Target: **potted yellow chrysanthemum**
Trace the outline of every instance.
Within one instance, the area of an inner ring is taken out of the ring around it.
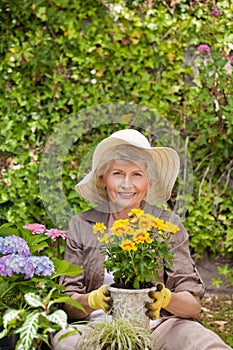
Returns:
[[[126,300],[130,298],[130,305],[135,304],[139,306],[140,294],[139,290],[143,290],[144,294],[141,298],[143,304],[148,298],[148,289],[153,287],[153,282],[158,281],[159,276],[159,272],[164,266],[171,267],[173,259],[173,253],[169,247],[172,243],[171,236],[179,230],[179,227],[170,222],[166,222],[150,214],[145,213],[140,209],[132,209],[128,219],[115,221],[110,229],[107,229],[103,223],[96,223],[93,228],[93,233],[98,235],[98,240],[102,243],[100,247],[102,252],[106,256],[104,267],[113,274],[115,284],[109,288],[114,299],[114,295],[116,288],[120,288],[124,296],[123,298],[124,302],[120,301],[119,295],[114,302],[113,307],[114,312],[118,315],[117,304],[124,305],[125,309],[129,312],[129,305]],[[134,302],[131,298],[134,293]]]

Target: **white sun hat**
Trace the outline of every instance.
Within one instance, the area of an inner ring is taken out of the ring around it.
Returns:
[[[115,132],[110,136],[101,141],[97,146],[93,154],[92,161],[92,170],[75,186],[75,190],[85,199],[89,202],[99,204],[108,202],[107,195],[105,189],[97,190],[95,171],[103,162],[104,156],[106,152],[112,149],[114,154],[114,148],[121,145],[131,145],[143,150],[151,155],[156,175],[155,179],[149,187],[145,200],[151,204],[159,203],[167,201],[171,197],[171,192],[179,172],[180,164],[179,156],[174,149],[167,147],[151,147],[151,146],[148,140],[143,134],[136,130],[132,129],[126,129]]]

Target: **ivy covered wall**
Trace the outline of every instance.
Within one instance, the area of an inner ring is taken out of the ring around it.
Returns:
[[[122,119],[106,116],[95,125],[88,124],[88,108],[115,103],[136,106],[152,112],[152,116],[141,114],[140,121],[136,123],[142,129],[144,124],[150,137],[148,125],[156,129],[157,119],[167,121],[170,127],[177,131],[190,155],[193,169],[193,185],[192,200],[188,201],[185,224],[190,234],[192,249],[200,256],[205,251],[211,254],[223,253],[232,254],[233,231],[231,226],[232,218],[232,180],[230,176],[232,171],[233,91],[232,69],[233,65],[233,6],[230,1],[221,0],[216,4],[212,1],[128,1],[32,0],[0,1],[0,28],[2,34],[0,40],[0,126],[1,130],[0,141],[1,223],[12,222],[21,225],[32,221],[54,225],[45,210],[39,184],[40,165],[50,136],[67,120],[72,120],[73,126],[79,128],[65,159],[62,170],[63,188],[68,204],[76,212],[86,209],[88,205],[74,193],[73,188],[77,181],[79,170],[78,163],[99,140],[122,126],[135,125],[135,116],[128,108]],[[85,121],[78,120],[85,115]]]

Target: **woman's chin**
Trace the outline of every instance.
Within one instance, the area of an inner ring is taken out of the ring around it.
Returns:
[[[137,207],[136,203],[134,198],[130,198],[118,197],[117,199],[111,202],[111,203],[117,210],[121,209],[122,210],[127,208],[131,209]]]

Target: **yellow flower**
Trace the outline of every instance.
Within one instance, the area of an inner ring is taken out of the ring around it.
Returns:
[[[96,75],[98,77],[102,77],[103,76],[103,72],[96,72],[95,76]]]
[[[143,213],[143,210],[136,208],[134,209],[133,209],[129,212],[128,216],[129,218],[129,222],[132,226],[133,223],[133,225],[138,223],[140,217]]]
[[[154,221],[154,217],[152,215],[148,214],[142,214],[140,218],[139,224],[139,228],[145,230],[149,231],[152,227]]]
[[[158,218],[155,218],[153,225],[153,227],[154,227],[166,232],[167,230],[167,224],[163,222],[165,221]]]
[[[118,219],[120,220],[115,220],[112,226],[112,227],[116,228],[114,227],[120,227],[128,225],[129,222],[128,219],[123,219],[125,220]]]
[[[143,214],[143,210],[142,210],[138,208],[134,208],[136,209],[132,209],[128,215],[130,217],[134,216],[139,217]]]
[[[148,232],[144,232],[140,230],[138,230],[137,232],[136,230],[134,237],[134,241],[137,243],[142,243],[146,242],[150,244],[151,242],[152,244],[152,240],[151,237],[150,237]]]
[[[113,226],[112,224],[111,231],[113,235],[115,235],[120,236],[124,234],[130,234],[130,230],[131,230],[130,226],[128,225],[129,223],[128,219],[124,219],[126,220],[118,220],[114,221]]]
[[[108,234],[104,234],[104,235],[98,238],[98,241],[102,243],[107,243],[105,244],[109,243],[109,238]]]
[[[132,251],[137,251],[137,248],[134,242],[133,242],[128,239],[125,240],[121,242],[123,243],[119,246],[124,250],[129,251],[134,250]]]
[[[148,244],[151,244],[153,241],[149,235],[150,234],[147,234],[145,239]]]
[[[169,222],[166,222],[167,229],[166,230],[166,231],[171,233],[174,234],[178,231],[180,230],[179,226],[173,224]]]
[[[114,277],[115,283],[121,283],[137,289],[142,287],[146,281],[155,280],[159,277],[157,270],[159,270],[159,260],[163,259],[172,265],[172,255],[170,251],[170,243],[171,233],[176,233],[180,228],[172,223],[144,212],[143,210],[137,208],[131,210],[126,220],[114,220],[111,228],[107,229],[103,223],[97,222],[93,227],[93,232],[98,235],[97,238],[100,243],[101,250],[105,245],[103,252],[106,256],[103,266],[113,273]],[[147,267],[141,274],[136,267],[142,265]]]
[[[93,227],[93,233],[96,234],[99,232],[100,234],[104,234],[106,227],[104,224],[105,223],[96,222],[94,226]]]

